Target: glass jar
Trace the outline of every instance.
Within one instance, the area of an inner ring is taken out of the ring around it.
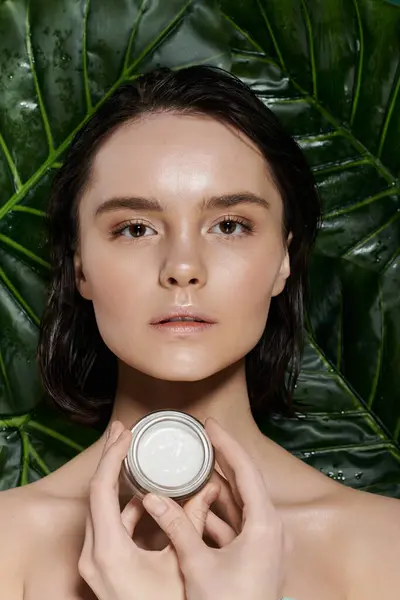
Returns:
[[[132,493],[141,499],[150,492],[171,497],[177,502],[181,504],[202,489],[210,478],[214,469],[215,459],[214,449],[202,423],[192,416],[182,411],[165,409],[150,412],[131,427],[132,439],[129,449],[122,466],[122,476]]]

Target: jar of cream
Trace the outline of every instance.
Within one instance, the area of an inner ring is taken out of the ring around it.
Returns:
[[[209,480],[214,469],[215,459],[214,449],[204,427],[200,421],[185,412],[176,410],[159,410],[148,413],[131,427],[132,439],[129,449],[122,466],[122,476],[132,493],[142,499],[148,493],[153,492],[160,495],[166,495],[181,503],[197,493]]]

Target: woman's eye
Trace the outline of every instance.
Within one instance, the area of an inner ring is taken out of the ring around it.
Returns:
[[[146,229],[153,229],[148,226],[142,223],[132,223],[126,225],[117,232],[120,235],[126,237],[138,238],[139,237],[148,237],[145,235],[143,235]],[[127,231],[129,233],[123,233]]]
[[[221,232],[226,235],[230,236],[234,233],[237,233],[238,229],[242,228],[243,232],[238,235],[245,235],[252,232],[253,228],[252,224],[250,222],[246,222],[241,220],[230,218],[225,218],[213,227],[219,227]]]

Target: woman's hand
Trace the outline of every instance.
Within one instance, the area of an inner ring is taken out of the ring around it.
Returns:
[[[144,513],[142,502],[134,496],[121,512],[119,504],[119,476],[122,462],[128,451],[132,436],[131,430],[125,429],[122,423],[115,421],[113,425],[96,472],[90,483],[90,508],[87,516],[85,538],[78,564],[79,573],[100,600],[184,600],[184,582],[174,547],[170,544],[161,551],[149,551],[139,548],[131,539],[136,525]],[[190,523],[191,531],[201,540],[203,535],[204,519],[198,516],[207,513],[208,507],[205,500],[207,486],[186,503],[179,516],[184,515],[186,528]],[[175,525],[164,516],[163,523],[167,530],[175,532]],[[225,496],[226,500],[221,510],[227,509],[229,497]]]
[[[233,514],[230,525],[206,509],[213,499],[203,500],[202,508],[197,514],[197,529],[180,506],[169,498],[163,498],[165,512],[153,510],[152,493],[144,497],[143,504],[174,544],[184,578],[187,600],[244,600],[278,600],[284,577],[283,552],[286,545],[282,521],[273,505],[261,473],[249,455],[242,447],[215,419],[207,418],[205,426],[216,452],[217,461],[229,481],[236,504],[243,509],[241,525],[237,526],[237,515]],[[212,548],[203,543],[201,533],[203,522],[207,533],[221,548]],[[215,483],[214,495],[219,492]]]

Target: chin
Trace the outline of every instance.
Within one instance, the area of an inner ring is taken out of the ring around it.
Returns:
[[[248,350],[247,346],[243,348],[236,348],[234,353],[225,346],[216,347],[204,346],[200,348],[170,348],[142,344],[140,355],[137,351],[137,347],[116,348],[112,351],[126,366],[155,379],[173,382],[194,382],[204,380],[217,374],[242,362]]]
[[[154,364],[147,368],[142,364],[139,368],[137,364],[133,367],[148,375],[157,379],[168,381],[195,382],[206,379],[220,370],[213,365],[213,367],[204,365],[202,369],[198,364],[188,365],[185,369],[181,365],[177,365],[175,361],[174,364],[167,364],[163,365],[158,363],[156,369]]]

